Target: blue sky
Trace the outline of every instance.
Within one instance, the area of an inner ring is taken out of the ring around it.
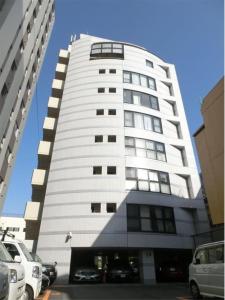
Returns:
[[[224,15],[223,0],[56,0],[56,20],[49,44],[29,115],[12,174],[3,212],[11,214],[23,214],[26,202],[31,199],[31,178],[33,170],[37,165],[37,147],[42,135],[42,125],[47,112],[47,104],[51,91],[51,85],[60,48],[67,48],[71,34],[87,33],[96,36],[133,43],[142,46],[170,63],[175,64],[191,135],[195,132],[202,123],[202,119],[200,111],[200,104],[202,99],[223,75],[224,33],[223,29]]]

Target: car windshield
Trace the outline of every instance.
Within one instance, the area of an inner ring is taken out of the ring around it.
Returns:
[[[4,245],[0,242],[0,261],[5,262],[14,262],[11,256],[8,252]]]
[[[31,262],[31,261],[35,261],[34,260],[26,247],[23,243],[19,243],[19,245],[21,249],[27,260]]]

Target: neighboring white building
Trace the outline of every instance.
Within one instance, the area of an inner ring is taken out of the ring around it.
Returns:
[[[192,235],[208,230],[208,220],[200,190],[200,182],[181,96],[174,65],[170,64],[143,48],[128,43],[112,41],[82,34],[78,40],[73,41],[68,50],[61,50],[52,87],[52,96],[49,100],[48,113],[43,126],[44,134],[38,150],[38,169],[34,170],[32,181],[33,190],[32,201],[28,203],[25,215],[27,222],[27,238],[38,239],[37,252],[45,260],[51,259],[58,262],[58,281],[68,282],[70,272],[80,264],[94,264],[101,268],[105,263],[112,264],[114,260],[120,258],[124,263],[131,262],[139,265],[141,282],[154,283],[160,266],[167,261],[177,260],[186,270],[194,247]]]
[[[24,219],[25,218],[20,217],[6,216],[1,216],[0,219],[0,231],[8,228],[8,232],[13,234],[15,237],[15,238],[24,242],[28,248],[28,249],[32,250],[32,241],[26,241],[25,239],[26,223]]]
[[[32,97],[37,81],[53,26],[54,22],[54,0],[1,0],[0,3],[0,213],[2,209],[13,164],[15,160],[17,150],[23,131],[31,103]]]

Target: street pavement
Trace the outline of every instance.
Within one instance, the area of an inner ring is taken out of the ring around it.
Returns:
[[[93,284],[65,285],[56,285],[52,287],[43,294],[38,300],[189,300],[191,299],[187,284],[179,283],[169,283],[167,284],[159,284],[152,286],[148,286],[140,284],[99,284],[91,285]]]

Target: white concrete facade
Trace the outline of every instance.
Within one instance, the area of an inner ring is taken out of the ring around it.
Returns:
[[[70,51],[68,66],[62,95],[45,196],[37,251],[44,261],[50,257],[58,263],[58,274],[61,281],[68,281],[72,248],[88,248],[137,249],[141,251],[142,274],[144,282],[151,283],[155,281],[154,266],[154,248],[193,249],[192,235],[208,229],[208,222],[200,190],[200,183],[182,100],[174,66],[165,62],[160,58],[144,49],[134,45],[106,40],[82,34],[80,39],[73,42]],[[150,207],[172,208],[174,219],[175,231],[170,233],[153,230],[131,230],[128,224],[127,208],[130,204],[143,205]],[[94,43],[105,43],[119,43],[124,51],[124,57],[89,57]],[[134,97],[133,104],[125,103],[124,89],[149,95],[158,100],[158,109],[145,106]],[[164,144],[164,153],[154,153],[137,145],[154,141],[154,146]],[[132,83],[124,82],[125,72],[140,73],[139,84],[135,84],[135,74]],[[126,145],[128,138],[135,139],[135,150],[131,153]],[[93,203],[101,204],[101,212],[92,212]],[[112,203],[116,205],[116,212],[106,211]],[[72,237],[67,244],[65,239],[68,232],[72,232]],[[145,86],[147,77],[151,78],[149,85]],[[132,178],[128,178],[128,172],[135,173]],[[125,119],[132,115],[133,121]],[[159,187],[161,192],[152,192]],[[152,85],[155,79],[156,90]],[[133,112],[129,116],[125,112]],[[161,119],[161,130],[159,125]],[[133,123],[128,125],[128,121]]]
[[[14,163],[17,150],[23,131],[31,103],[32,97],[38,78],[46,50],[53,26],[55,17],[54,0],[22,0],[10,1],[1,1],[0,10],[0,39],[1,43],[0,60],[0,155],[0,212],[1,212],[12,168]]]

